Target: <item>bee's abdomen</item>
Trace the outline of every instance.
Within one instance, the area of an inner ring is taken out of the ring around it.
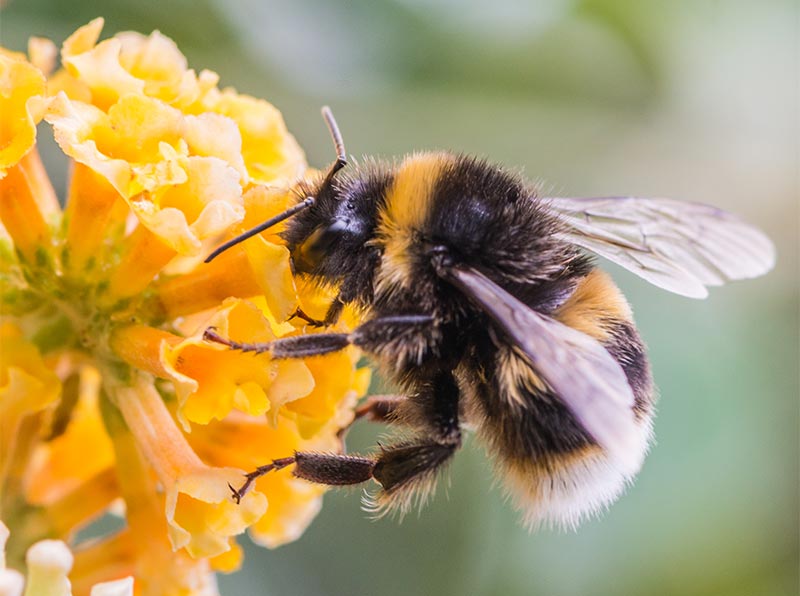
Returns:
[[[460,372],[480,433],[500,468],[500,474],[508,490],[531,524],[546,521],[572,525],[615,500],[638,471],[649,444],[654,390],[644,346],[633,324],[627,303],[606,274],[595,270],[581,282],[573,295],[554,314],[559,320],[599,340],[623,368],[635,397],[634,409],[639,430],[629,446],[630,456],[624,461],[612,457],[593,441],[564,404],[546,386],[532,369],[530,363],[507,345],[498,345],[492,355],[484,353],[482,370],[475,362],[463,367]]]
[[[610,326],[610,336],[603,344],[609,352],[623,369],[634,395],[634,412],[639,419],[652,416],[655,399],[655,392],[649,362],[644,345],[635,326],[632,322],[619,320]]]
[[[634,410],[639,417],[650,414],[653,408],[654,390],[649,362],[645,347],[635,326],[631,309],[626,299],[608,274],[598,269],[593,269],[579,284],[568,300],[558,308],[554,315],[559,321],[592,337],[601,343],[621,366],[633,391],[635,400]]]

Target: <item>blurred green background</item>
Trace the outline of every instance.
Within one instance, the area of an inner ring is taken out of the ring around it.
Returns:
[[[359,491],[329,492],[322,513],[299,542],[274,551],[249,547],[243,572],[219,578],[223,594],[312,595],[712,595],[741,596],[798,594],[798,200],[800,196],[798,6],[796,1],[495,0],[481,3],[455,0],[158,0],[18,0],[7,2],[0,19],[3,46],[23,50],[29,34],[44,35],[59,41],[96,15],[106,16],[105,37],[121,30],[159,30],[176,40],[193,67],[219,71],[224,83],[277,104],[314,165],[323,166],[334,156],[318,107],[332,104],[351,154],[399,155],[420,148],[445,148],[479,154],[520,169],[550,192],[572,195],[634,194],[700,200],[731,209],[767,230],[778,246],[778,268],[768,277],[715,290],[704,303],[666,294],[615,268],[613,273],[633,303],[661,391],[656,443],[636,484],[609,512],[574,532],[540,531],[529,535],[494,484],[490,467],[476,442],[469,441],[430,506],[399,524],[390,520],[372,522],[359,509]],[[368,449],[380,431],[364,425],[351,434],[350,447]]]

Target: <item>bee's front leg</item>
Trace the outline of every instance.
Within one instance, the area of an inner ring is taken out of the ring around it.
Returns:
[[[242,343],[220,336],[214,328],[208,328],[203,335],[205,340],[227,346],[232,349],[260,354],[270,352],[275,359],[302,358],[326,354],[338,351],[352,344],[369,350],[373,345],[394,341],[408,331],[432,323],[432,317],[425,315],[400,315],[402,316],[381,317],[368,321],[357,327],[350,333],[314,333],[277,339],[270,342],[256,343]]]

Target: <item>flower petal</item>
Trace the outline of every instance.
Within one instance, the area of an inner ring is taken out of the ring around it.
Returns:
[[[166,514],[170,522],[169,536],[174,549],[185,548],[192,557],[215,557],[231,549],[230,537],[241,533],[262,517],[266,508],[266,499],[261,493],[248,493],[238,505],[232,500],[229,486],[241,482],[242,472],[236,469],[206,468],[192,473],[181,475],[176,484],[167,491]]]
[[[229,550],[231,537],[242,532],[263,515],[268,503],[263,495],[255,491],[249,492],[237,506],[231,499],[228,484],[235,484],[241,479],[243,472],[235,468],[217,468],[206,465],[199,459],[175,424],[159,394],[143,375],[138,375],[131,386],[115,387],[114,395],[128,427],[136,439],[137,445],[154,469],[163,486],[166,498],[165,509],[168,525],[168,534],[174,550],[184,548],[194,557],[213,557]]]
[[[61,393],[61,383],[55,373],[46,366],[37,348],[24,337],[22,330],[11,322],[5,322],[0,325],[0,388],[0,472],[4,469],[5,460],[10,454],[14,443],[16,428],[23,416],[41,410],[54,403]]]
[[[100,374],[95,368],[87,366],[81,369],[77,378],[79,395],[77,402],[70,412],[69,421],[63,432],[38,446],[29,472],[27,488],[29,502],[44,504],[51,503],[82,485],[96,475],[113,466],[114,459],[112,446],[102,421],[99,408]],[[65,387],[71,384],[67,381]]]
[[[231,465],[238,468],[251,469],[277,458],[287,457],[297,451],[309,450],[335,452],[341,448],[341,443],[336,435],[339,427],[329,426],[312,439],[304,439],[300,434],[296,422],[290,417],[280,416],[274,425],[263,419],[234,414],[221,421],[215,421],[205,426],[197,427],[188,438],[194,449],[203,457],[216,465]],[[267,511],[250,529],[250,537],[259,544],[273,548],[297,539],[319,511],[326,487],[295,478],[288,468],[258,478],[255,485],[256,489],[267,496],[269,503]],[[342,407],[350,406],[343,402]]]
[[[299,431],[303,437],[312,437],[335,418],[341,402],[344,398],[353,399],[363,394],[368,385],[369,368],[355,369],[359,356],[359,351],[349,349],[315,358],[305,360],[305,362],[314,378],[314,388],[307,396],[286,404],[286,411],[296,416]]]
[[[50,39],[39,37],[31,37],[28,42],[28,53],[30,62],[44,74],[49,76],[54,69],[58,55],[58,48]]]
[[[175,346],[163,345],[162,364],[170,373],[178,395],[180,416],[189,421],[206,425],[210,420],[223,418],[235,408],[251,415],[260,415],[270,411],[274,417],[284,404],[307,395],[312,389],[315,383],[303,361],[273,361],[268,354],[252,354],[231,350],[217,344],[210,344],[202,339],[206,327],[214,327],[222,336],[249,343],[267,342],[275,338],[270,323],[256,306],[243,300],[229,299],[194,335]]]
[[[115,38],[121,43],[120,62],[121,66],[133,76],[145,82],[145,93],[149,96],[168,101],[173,94],[169,93],[170,89],[180,88],[181,82],[188,66],[186,58],[180,51],[174,41],[157,31],[152,32],[149,37],[137,32],[128,31],[116,34]]]
[[[160,189],[158,204],[146,199],[130,201],[133,210],[141,222],[180,254],[197,254],[204,239],[217,235],[244,217],[238,172],[219,159],[211,157],[188,157],[184,163],[187,181]]]
[[[134,596],[134,581],[133,577],[127,577],[121,579],[97,584],[92,587],[90,594],[90,596]]]
[[[144,82],[130,74],[120,63],[121,42],[117,39],[112,38],[104,41],[90,49],[81,53],[68,55],[62,54],[62,61],[66,68],[72,75],[86,83],[92,94],[92,103],[102,109],[106,110],[122,97],[128,94],[141,94],[144,90]]]
[[[96,44],[104,25],[104,18],[98,17],[78,29],[63,42],[61,55],[64,62],[75,55],[81,54],[91,50]]]
[[[97,146],[104,129],[110,130],[112,126],[108,116],[98,108],[83,102],[70,100],[65,93],[61,92],[52,100],[44,119],[52,125],[55,139],[64,153],[105,177],[124,198],[130,196],[130,186],[133,174],[129,162],[103,153]]]
[[[4,177],[8,168],[12,167],[33,148],[36,138],[36,125],[41,119],[43,115],[41,102],[32,101],[38,96],[45,95],[45,78],[41,71],[25,60],[13,57],[5,53],[0,53],[0,113],[2,117],[0,124],[0,178]]]
[[[200,156],[217,157],[224,161],[239,173],[242,185],[246,185],[248,181],[248,175],[242,151],[242,139],[238,128],[234,120],[222,115],[208,112],[196,116],[186,115],[183,136],[192,154]]]
[[[236,122],[241,134],[242,142],[242,154],[252,182],[256,184],[284,184],[292,182],[301,176],[306,168],[304,154],[294,138],[287,130],[280,112],[266,101],[237,93],[230,88],[222,91],[212,90],[202,100],[203,109],[227,116]]]

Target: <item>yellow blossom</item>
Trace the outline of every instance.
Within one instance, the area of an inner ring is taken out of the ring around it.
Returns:
[[[369,371],[355,367],[360,355],[353,349],[308,360],[274,360],[267,354],[243,354],[202,339],[208,326],[239,342],[263,342],[308,331],[289,318],[298,306],[319,317],[332,296],[296,283],[278,225],[207,264],[202,259],[221,241],[284,210],[295,199],[293,188],[312,173],[277,109],[265,101],[219,87],[216,73],[189,69],[186,58],[166,35],[126,32],[101,40],[103,21],[98,18],[72,34],[61,47],[61,69],[55,69],[56,44],[32,37],[26,56],[0,48],[0,338],[0,516],[8,527],[1,526],[0,586],[9,593],[169,596],[216,595],[215,571],[232,572],[241,564],[242,550],[235,537],[248,530],[257,543],[273,547],[298,538],[319,509],[324,488],[293,477],[288,469],[261,478],[237,506],[227,484],[238,485],[245,471],[298,450],[341,450],[338,432],[352,421],[354,403],[367,388]],[[60,205],[36,147],[36,125],[42,121],[71,163],[64,207]],[[84,542],[79,531],[110,511],[125,514],[125,529]],[[354,321],[350,312],[336,328],[345,332]]]
[[[100,376],[98,371],[90,365],[79,365],[75,371],[70,373],[63,385],[62,404],[72,404],[68,424],[62,419],[63,410],[54,411],[48,434],[48,440],[37,445],[31,456],[31,460],[27,470],[26,497],[29,503],[42,507],[50,526],[61,536],[68,536],[100,516],[119,495],[116,476],[113,472],[115,458],[112,444],[105,430],[100,411]],[[86,450],[86,445],[93,445],[91,450]]]
[[[103,19],[98,18],[78,30],[63,43],[62,59],[65,69],[56,75],[62,82],[69,79],[69,83],[63,86],[70,98],[77,98],[105,109],[126,92],[140,93],[160,100],[185,110],[216,85],[219,79],[215,72],[204,70],[198,76],[193,69],[187,69],[187,61],[174,42],[157,31],[148,36],[135,32],[119,33],[110,39],[97,43],[103,27]]]
[[[33,148],[36,137],[36,125],[42,117],[42,104],[39,98],[44,94],[45,78],[41,71],[22,57],[4,52],[0,54],[0,112],[3,116],[0,126],[0,178],[4,177],[8,168],[14,165]]]
[[[206,424],[213,419],[222,419],[234,408],[255,416],[270,413],[273,420],[284,404],[309,394],[314,387],[314,380],[305,363],[297,360],[285,360],[273,361],[268,354],[249,354],[228,350],[218,344],[210,344],[203,339],[203,329],[213,327],[225,336],[252,342],[266,342],[276,338],[268,321],[254,304],[230,298],[194,334],[184,339],[153,328],[138,326],[123,327],[113,335],[112,344],[117,352],[130,363],[173,382],[178,400],[178,416],[188,428],[188,422]]]
[[[174,260],[171,267],[185,274],[165,280],[159,284],[159,298],[164,309],[173,317],[214,307],[226,297],[249,298],[262,295],[267,305],[266,315],[280,321],[285,320],[297,307],[303,296],[299,295],[292,275],[288,250],[275,234],[281,228],[276,225],[276,229],[255,237],[225,252],[204,267],[197,267],[197,259],[190,270],[184,272]],[[271,189],[261,186],[253,186],[244,193],[245,219],[233,228],[236,233],[250,228],[284,210],[289,204],[290,196],[289,192]]]
[[[54,99],[46,118],[53,125],[57,142],[69,156],[104,176],[128,203],[141,224],[177,253],[196,254],[201,250],[203,239],[218,235],[243,217],[241,177],[243,172],[237,129],[234,124],[215,115],[187,116],[156,99],[134,95],[125,96],[104,112],[93,106],[72,101],[63,94]],[[209,138],[216,134],[223,139],[232,137],[229,147],[221,142],[214,151]]]
[[[261,415],[268,413],[273,421],[283,405],[308,394],[314,388],[314,380],[305,363],[297,360],[272,361],[267,354],[256,355],[227,350],[218,345],[210,345],[202,340],[202,334],[196,334],[165,350],[163,359],[171,378],[175,384],[179,402],[187,419],[204,425],[213,418],[222,419],[234,408],[252,415]],[[269,323],[254,305],[231,298],[207,322],[226,337],[236,337],[249,342],[265,342],[276,338]]]
[[[277,180],[299,177],[305,168],[303,154],[293,137],[288,134],[282,118],[276,108],[265,101],[237,93],[231,89],[210,89],[200,102],[203,108],[225,116],[236,122],[242,136],[242,152],[252,181],[256,184],[273,184]]]
[[[0,400],[0,472],[10,473],[8,468],[18,435],[20,423],[27,416],[40,411],[49,406],[59,397],[61,386],[59,379],[53,371],[46,367],[37,348],[23,336],[22,330],[11,321],[0,324]]]
[[[157,390],[143,375],[138,374],[131,387],[124,386],[114,387],[114,402],[119,408],[138,445],[163,485],[166,496],[166,514],[169,526],[169,536],[174,549],[186,547],[190,555],[197,557],[215,556],[229,550],[229,537],[239,534],[262,516],[266,509],[266,500],[263,494],[253,493],[246,495],[238,506],[231,500],[228,485],[240,481],[241,471],[231,468],[216,468],[204,464],[190,447],[174,422]]]
[[[288,249],[273,235],[283,228],[276,228],[271,237],[258,236],[242,245],[252,270],[256,273],[256,280],[260,290],[267,302],[268,309],[279,320],[285,319],[297,306],[298,297],[292,276]],[[246,192],[244,196],[246,215],[242,224],[242,229],[249,229],[261,222],[273,217],[290,206],[290,196],[286,191],[268,189],[263,186],[255,186]]]

